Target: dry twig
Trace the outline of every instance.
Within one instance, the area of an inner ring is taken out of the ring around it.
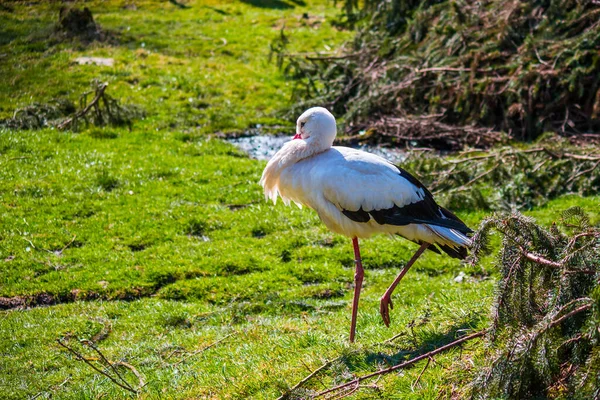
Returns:
[[[66,349],[76,357],[76,359],[82,361],[97,372],[106,377],[116,385],[132,393],[137,394],[143,383],[143,380],[137,370],[128,364],[127,367],[131,369],[138,378],[140,382],[140,385],[137,389],[132,387],[131,384],[120,375],[115,368],[115,364],[126,365],[123,363],[113,363],[106,358],[101,351],[94,346],[90,341],[82,341],[82,343],[87,345],[93,349],[101,358],[116,374],[117,378],[99,368],[91,362],[94,360],[85,357],[70,346],[66,344],[59,338],[55,340],[62,347]]]
[[[419,382],[422,376],[428,367],[432,359],[432,357],[428,357],[426,365],[424,367],[413,384],[411,386],[412,389],[414,390],[414,389]]]
[[[102,83],[97,86],[96,93],[94,98],[85,108],[78,112],[72,117],[68,118],[57,126],[59,130],[60,129],[66,129],[74,123],[80,118],[85,116],[92,108],[97,107],[99,101],[103,98],[105,90],[108,86],[108,83]]]
[[[190,353],[180,360],[175,363],[171,364],[171,366],[176,366],[182,363],[187,360],[191,357],[201,353],[213,347],[222,342],[233,335],[238,333],[239,332],[235,331],[214,342],[202,348],[197,350]]]

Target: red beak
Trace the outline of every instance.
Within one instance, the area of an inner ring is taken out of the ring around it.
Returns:
[[[293,138],[293,140],[298,139],[302,139],[301,134],[297,133],[299,134],[296,134]]]

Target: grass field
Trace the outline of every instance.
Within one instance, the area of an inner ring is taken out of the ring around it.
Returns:
[[[366,276],[358,323],[358,341],[353,346],[347,342],[354,260],[349,239],[329,233],[313,211],[265,203],[258,181],[264,165],[209,134],[251,128],[258,124],[292,126],[274,113],[290,100],[291,86],[268,59],[270,42],[284,25],[296,51],[325,50],[350,36],[333,28],[328,19],[340,12],[328,1],[193,1],[183,10],[166,1],[85,1],[104,30],[113,32],[117,42],[84,44],[52,39],[58,4],[14,2],[0,12],[0,76],[0,118],[10,117],[17,108],[63,96],[75,101],[94,77],[108,82],[110,95],[143,108],[146,117],[128,128],[88,128],[78,133],[46,129],[34,131],[0,131],[0,296],[6,309],[0,315],[0,398],[120,398],[130,395],[58,345],[58,338],[81,350],[77,339],[91,339],[109,360],[126,362],[140,372],[145,384],[137,398],[275,398],[327,360],[338,360],[319,378],[306,386],[317,391],[450,342],[456,335],[487,326],[496,273],[492,256],[479,266],[463,266],[458,261],[432,254],[424,256],[405,278],[396,293],[391,328],[385,328],[378,314],[379,298],[417,245],[381,236],[362,243]],[[483,346],[475,342],[437,357],[420,376],[425,364],[383,377],[376,386],[358,391],[353,398],[444,398],[461,393],[483,353]],[[565,208],[578,204],[592,213],[597,224],[599,198],[567,195],[527,213],[548,227]],[[114,57],[115,67],[79,66],[71,61],[80,56]],[[459,215],[475,228],[487,213],[475,210]],[[139,382],[130,369],[118,368],[135,386]],[[461,283],[454,280],[462,271],[467,275]],[[82,349],[88,357],[98,357],[88,349]]]

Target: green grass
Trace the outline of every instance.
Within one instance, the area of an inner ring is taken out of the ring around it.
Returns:
[[[246,128],[254,124],[291,123],[278,120],[272,113],[288,101],[291,88],[267,58],[269,43],[284,22],[300,52],[348,37],[325,21],[316,28],[306,26],[301,14],[331,16],[339,12],[325,1],[285,8],[256,7],[250,2],[191,2],[192,9],[177,9],[168,2],[136,2],[137,10],[122,9],[122,2],[87,2],[103,28],[119,31],[128,39],[119,45],[96,43],[86,47],[71,43],[50,44],[44,38],[55,18],[53,4],[10,3],[14,11],[0,13],[1,41],[0,75],[9,77],[8,84],[0,86],[0,113],[6,118],[18,107],[64,94],[75,100],[95,76],[109,81],[112,95],[142,106],[148,115],[132,129],[91,128],[75,133],[52,130],[0,132],[0,297],[56,305],[0,312],[0,398],[122,398],[128,394],[62,349],[55,340],[93,339],[110,360],[131,363],[146,379],[140,398],[275,398],[328,359],[340,358],[332,369],[306,386],[316,390],[446,343],[458,332],[486,327],[493,295],[495,273],[492,256],[475,268],[435,254],[426,254],[409,273],[395,293],[391,329],[385,328],[378,315],[379,297],[417,247],[411,243],[380,236],[362,243],[366,277],[359,315],[357,345],[347,344],[354,259],[349,239],[329,233],[313,211],[265,203],[258,182],[264,163],[247,158],[232,146],[203,133]],[[425,364],[380,379],[377,390],[364,388],[354,398],[436,398],[454,395],[469,381],[473,367],[484,356],[481,344],[473,343],[442,355],[417,379]],[[549,227],[562,210],[577,204],[592,212],[597,223],[599,197],[580,198],[571,194],[528,213]],[[114,68],[75,66],[69,61],[80,55],[111,56],[118,61]],[[474,228],[486,215],[481,211],[460,214]],[[190,353],[229,335],[224,341],[181,362]],[[462,270],[467,276],[461,284],[453,280]],[[261,4],[296,4],[272,0]],[[398,333],[402,335],[390,343],[383,342]],[[122,369],[131,381],[136,377]]]
[[[124,101],[142,106],[148,117],[140,126],[147,129],[184,128],[192,132],[208,132],[242,130],[261,124],[289,123],[278,118],[275,112],[291,98],[291,85],[269,59],[269,45],[284,26],[297,51],[323,51],[349,37],[350,33],[336,30],[326,19],[340,12],[325,0],[295,3],[291,1],[191,1],[189,9],[180,9],[165,1],[133,1],[134,7],[126,7],[127,1],[94,1],[80,4],[90,8],[97,23],[114,38],[108,42],[95,42],[85,45],[76,40],[66,41],[52,40],[60,3],[44,2],[37,4],[21,2],[11,3],[12,12],[0,10],[0,75],[7,78],[0,87],[0,118],[12,116],[13,111],[32,102],[46,102],[64,96],[76,102],[93,78],[110,83],[107,93]],[[108,57],[115,59],[114,67],[75,64],[74,60],[81,56]]]
[[[0,379],[0,392],[20,398],[50,389],[72,376],[56,393],[62,398],[94,397],[102,393],[119,398],[121,391],[58,347],[54,340],[66,335],[89,339],[105,328],[111,332],[97,345],[113,359],[126,360],[146,376],[148,383],[141,396],[182,398],[199,396],[271,398],[308,373],[302,362],[314,367],[326,359],[348,354],[339,367],[357,375],[398,359],[399,355],[444,343],[444,336],[459,329],[483,327],[487,321],[495,274],[491,264],[463,269],[455,260],[428,253],[404,279],[396,295],[392,329],[384,328],[378,313],[378,299],[416,246],[405,241],[379,237],[362,243],[367,274],[358,327],[358,346],[347,344],[353,264],[350,240],[327,232],[313,211],[265,203],[257,182],[264,163],[251,160],[229,145],[214,139],[182,140],[178,132],[119,131],[118,138],[105,138],[89,131],[77,134],[45,130],[33,132],[5,132],[0,135],[2,154],[0,218],[3,268],[0,296],[36,296],[44,292],[59,301],[90,300],[26,310],[4,311],[0,321],[2,370],[7,371]],[[465,373],[453,352],[440,358],[412,389],[420,368],[386,378],[379,384],[387,396],[435,397],[440,390],[449,390]],[[562,210],[576,204],[593,211],[600,197],[565,196],[529,213],[548,226]],[[164,358],[175,349],[194,351],[235,331],[228,341],[173,368]],[[473,227],[485,216],[481,211],[461,215]],[[378,344],[399,332],[407,333],[392,345]],[[462,270],[468,274],[462,285],[452,280]],[[417,321],[413,334],[406,324]]]

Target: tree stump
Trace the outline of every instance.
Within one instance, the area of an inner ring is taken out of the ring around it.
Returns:
[[[78,37],[89,40],[94,40],[99,38],[100,34],[100,28],[95,22],[91,12],[87,7],[82,9],[75,8],[61,7],[59,14],[59,21],[58,28],[69,36],[72,37]]]

